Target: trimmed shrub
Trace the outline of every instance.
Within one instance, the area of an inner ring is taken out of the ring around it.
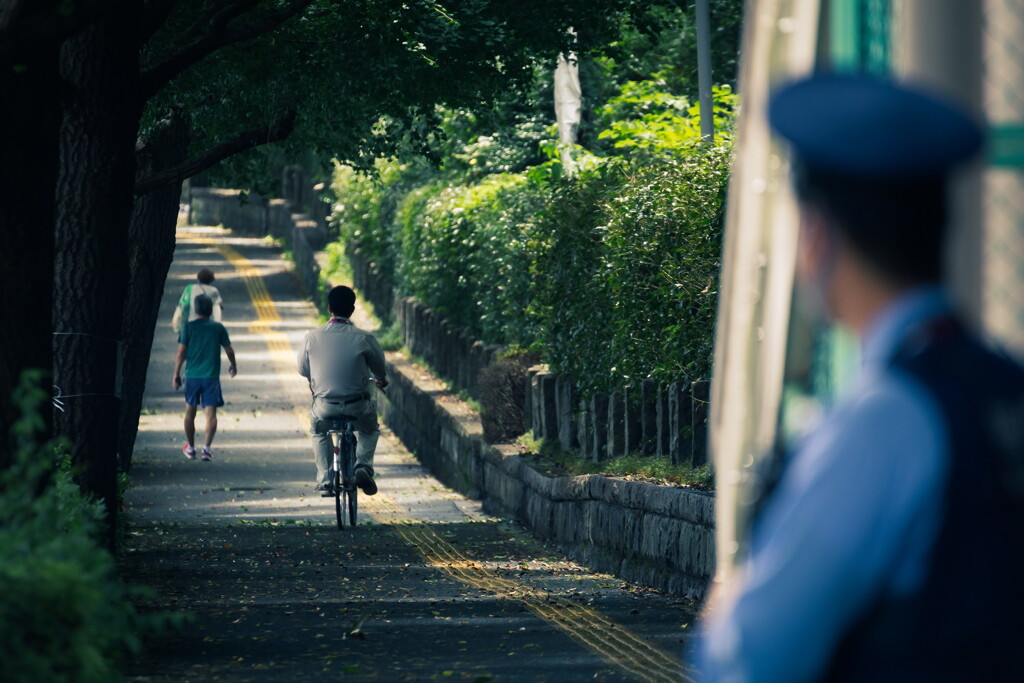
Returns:
[[[528,369],[539,361],[538,355],[520,351],[501,357],[483,369],[478,379],[481,409],[481,419],[484,439],[490,444],[511,442],[527,431],[524,409],[527,388],[526,381]]]
[[[686,159],[668,158],[640,168],[624,163],[608,164],[595,173],[571,182],[562,182],[535,228],[540,245],[534,266],[531,310],[539,333],[536,346],[555,371],[567,373],[584,394],[612,389],[650,377],[671,381],[679,377],[710,377],[721,243],[721,224],[730,156],[728,147],[694,149]]]
[[[393,247],[389,231],[378,230],[383,192],[382,186],[372,178],[348,166],[335,163],[331,190],[338,200],[334,205],[330,225],[343,245],[358,245],[372,259],[381,264],[381,269],[390,277],[393,273]]]
[[[612,300],[614,334],[607,361],[619,383],[636,382],[648,377],[670,380],[681,377],[710,378],[713,349],[713,335],[720,264],[721,231],[730,156],[726,147],[698,151],[686,158],[672,159],[638,170],[626,179],[619,197],[609,202],[605,213],[603,263]]]
[[[448,185],[437,181],[411,191],[399,206],[395,217],[400,237],[398,286],[401,291],[426,302],[458,325],[464,325],[488,343],[532,342],[531,322],[524,313],[529,303],[530,277],[530,240],[531,220],[542,204],[545,194],[544,188],[529,181],[524,175],[502,174],[485,177],[480,183]]]
[[[399,207],[411,191],[427,183],[436,175],[436,171],[421,160],[407,163],[400,163],[392,159],[377,159],[373,176],[336,162],[331,187],[337,199],[330,220],[331,229],[337,234],[340,242],[345,246],[358,247],[373,263],[375,270],[387,279],[394,280],[397,257],[400,247],[397,242],[398,236],[392,228]]]
[[[549,203],[535,225],[536,259],[531,265],[531,302],[529,311],[538,332],[534,346],[557,371],[567,373],[584,392],[610,383],[607,349],[611,343],[614,319],[608,282],[603,276],[603,236],[596,228],[601,222],[604,204],[609,196],[613,197],[618,185],[616,172],[607,166],[577,179],[557,181]]]

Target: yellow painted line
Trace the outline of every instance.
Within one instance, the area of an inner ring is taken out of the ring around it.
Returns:
[[[417,549],[427,562],[445,572],[454,579],[505,599],[519,602],[539,617],[561,630],[609,663],[644,681],[696,681],[682,669],[679,660],[594,610],[543,590],[504,578],[466,555],[428,526],[411,518],[391,500],[378,495],[362,498],[363,508],[379,522],[390,525],[402,539]],[[271,328],[282,321],[258,269],[236,250],[211,238],[186,234],[180,238],[213,246],[239,273],[243,279],[257,312],[257,320],[249,324],[250,332],[264,337],[278,372],[283,378],[295,374],[293,351],[285,335]],[[296,406],[295,413],[301,425],[308,419],[308,414]],[[283,381],[287,394],[293,388]],[[291,363],[284,363],[285,351]]]
[[[243,281],[256,310],[257,320],[249,322],[248,329],[251,334],[262,336],[268,348],[275,371],[281,378],[286,395],[293,392],[294,387],[283,380],[284,377],[297,376],[295,353],[286,335],[273,329],[274,325],[282,322],[275,304],[270,296],[260,271],[254,264],[235,249],[215,239],[185,232],[176,234],[178,238],[213,247],[236,270]],[[296,400],[293,410],[299,422],[304,428],[308,428],[309,414],[308,409],[300,408],[300,402]],[[308,403],[308,397],[303,397]]]
[[[401,537],[419,550],[429,563],[441,569],[457,580],[506,599],[518,601],[538,616],[564,631],[571,637],[612,664],[645,681],[694,680],[682,670],[680,661],[594,610],[543,590],[504,578],[463,554],[458,548],[440,536],[430,527],[411,519],[390,500],[377,495],[367,501],[376,519],[392,526]]]

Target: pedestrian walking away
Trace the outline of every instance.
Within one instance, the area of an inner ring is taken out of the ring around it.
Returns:
[[[210,269],[204,268],[197,273],[197,283],[191,283],[184,288],[173,315],[171,326],[179,335],[184,324],[198,319],[199,315],[194,305],[195,298],[201,295],[206,295],[212,300],[213,308],[210,318],[216,322],[221,322],[223,306],[222,298],[217,288],[212,285],[215,278],[214,274]]]
[[[181,370],[184,364],[185,415],[184,422],[186,441],[182,451],[188,459],[195,459],[197,454],[195,447],[195,419],[198,407],[202,406],[206,420],[204,444],[201,449],[201,460],[213,461],[212,443],[217,430],[217,408],[224,405],[220,380],[221,348],[225,351],[229,361],[229,375],[234,378],[237,373],[236,357],[227,332],[222,324],[211,319],[214,303],[208,295],[200,294],[192,302],[199,318],[184,325],[180,334],[171,386],[176,390],[183,386]]]
[[[716,588],[704,616],[706,631],[698,653],[704,677],[712,681],[1024,681],[1024,619],[1024,369],[971,332],[942,286],[950,174],[977,156],[983,135],[971,117],[926,91],[870,77],[818,74],[782,88],[770,99],[769,122],[792,147],[794,187],[800,212],[796,281],[825,318],[847,327],[860,338],[862,363],[855,385],[787,456],[779,476],[756,514],[745,556],[732,582]]]
[[[355,309],[355,293],[350,287],[337,286],[328,293],[327,302],[331,316],[325,327],[308,332],[298,356],[298,372],[308,380],[312,396],[310,432],[312,436],[316,474],[316,489],[326,496],[333,495],[328,464],[333,452],[328,434],[329,422],[344,415],[355,418],[355,428],[358,434],[355,471],[356,483],[367,496],[377,492],[373,466],[374,453],[379,436],[375,402],[369,391],[371,380],[381,389],[387,386],[385,357],[379,344],[371,333],[357,328],[349,319]]]

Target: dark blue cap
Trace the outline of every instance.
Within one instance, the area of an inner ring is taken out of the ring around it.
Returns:
[[[932,95],[901,84],[858,75],[818,74],[789,84],[774,93],[768,105],[769,122],[778,133],[792,144],[798,162],[814,170],[868,180],[912,181],[945,176],[955,166],[970,159],[980,150],[983,140],[981,129],[970,117],[952,105]]]

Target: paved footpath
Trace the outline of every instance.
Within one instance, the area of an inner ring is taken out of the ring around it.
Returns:
[[[145,654],[128,666],[129,681],[296,681],[325,680],[423,681],[691,681],[679,660],[694,619],[694,604],[585,570],[511,523],[482,514],[479,504],[440,485],[384,428],[377,452],[379,495],[360,498],[360,525],[339,532],[334,523],[333,501],[313,493],[314,468],[308,430],[308,388],[295,369],[295,353],[317,316],[274,246],[265,240],[239,237],[218,228],[179,228],[177,250],[163,297],[126,505],[129,531],[121,561],[125,580],[153,588],[146,610],[184,612],[184,623],[150,638]],[[220,412],[214,462],[190,461],[181,455],[183,396],[170,388],[176,340],[168,325],[180,292],[202,266],[212,268],[225,302],[224,321],[237,354],[239,373],[233,380],[222,374],[226,405]]]

